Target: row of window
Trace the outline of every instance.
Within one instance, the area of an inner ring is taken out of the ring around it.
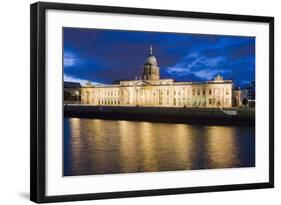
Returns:
[[[195,107],[200,106],[206,106],[206,101],[203,99],[189,100],[191,99],[185,98],[173,98],[172,102],[171,103],[169,98],[166,98],[166,105],[181,106],[191,106]],[[98,104],[103,105],[119,105],[121,104],[120,99],[115,98],[113,99],[100,99],[98,102]],[[146,101],[141,100],[141,101],[137,103],[146,104],[148,104],[153,103],[151,104],[155,105],[158,103],[158,105],[163,105],[164,103],[164,99],[162,98],[161,97],[157,103],[154,98],[154,100],[150,102],[146,99]],[[214,98],[209,98],[207,102],[208,102],[209,105],[217,106],[221,106],[222,105],[222,101],[221,100],[217,100]],[[230,104],[230,99],[226,98],[224,102],[224,106],[229,106]],[[84,101],[90,99],[84,98],[83,98]],[[129,104],[129,101],[127,101],[127,104]],[[88,100],[87,103],[89,103]]]
[[[209,105],[220,106],[221,106],[223,102],[220,100],[215,100],[215,98],[212,98],[208,99],[208,101]],[[225,99],[224,104],[224,106],[229,106],[230,104],[230,100],[229,99]]]
[[[130,95],[130,92],[122,91],[105,91],[101,93],[103,97],[104,96],[119,96],[120,94],[123,95],[126,93],[126,94]],[[193,96],[197,95],[198,96],[202,95],[205,96],[206,94],[206,90],[198,89],[192,89],[192,94]],[[174,90],[173,94],[175,95],[173,96],[180,95],[185,95],[185,93],[183,92],[178,91]],[[219,89],[216,90],[216,95],[221,95],[221,90]],[[213,90],[212,89],[208,89],[208,94],[211,95],[213,94]],[[88,91],[83,93],[81,94],[84,95],[90,95],[90,92]],[[229,89],[226,89],[225,91],[225,95],[229,95]],[[145,95],[145,91],[143,89],[141,92],[140,90],[140,95]],[[166,93],[167,96],[169,96],[171,91],[167,90]],[[159,93],[160,91],[160,95],[164,95],[164,91],[162,91],[158,90]],[[155,91],[151,93],[155,96],[157,92],[158,91]],[[146,92],[146,95],[149,95],[149,92]],[[189,96],[189,91],[188,94]]]
[[[100,99],[99,102],[100,105],[120,105],[120,100],[118,99]]]
[[[103,91],[101,94],[104,96],[119,96],[120,95],[120,91]]]

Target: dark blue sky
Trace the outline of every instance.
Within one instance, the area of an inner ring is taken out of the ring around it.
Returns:
[[[136,75],[140,75],[144,60],[148,54],[150,45],[153,45],[153,54],[156,56],[160,70],[161,78],[172,78],[178,81],[203,81],[212,79],[218,74],[222,75],[225,79],[229,79],[233,80],[236,86],[246,86],[250,81],[255,79],[255,37],[210,35],[168,33],[152,32],[111,30],[97,29],[64,28],[64,81],[75,81],[84,83],[87,80],[97,83],[110,83],[115,80],[128,80],[135,79]]]

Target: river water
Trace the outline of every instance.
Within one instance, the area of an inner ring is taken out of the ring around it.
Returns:
[[[115,120],[64,118],[64,176],[104,174],[121,173],[144,172],[205,169],[224,168],[251,167],[255,166],[255,128],[247,126],[224,126],[178,124],[147,122],[139,122]]]

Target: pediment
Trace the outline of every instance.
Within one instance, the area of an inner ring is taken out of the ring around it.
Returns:
[[[135,83],[135,86],[150,86],[150,84],[146,82],[142,81],[139,81]]]

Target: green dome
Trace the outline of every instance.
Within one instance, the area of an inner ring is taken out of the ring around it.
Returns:
[[[145,60],[145,65],[148,65],[146,64],[150,65],[157,66],[157,62],[156,58],[152,53],[152,45],[150,48],[150,53]]]

